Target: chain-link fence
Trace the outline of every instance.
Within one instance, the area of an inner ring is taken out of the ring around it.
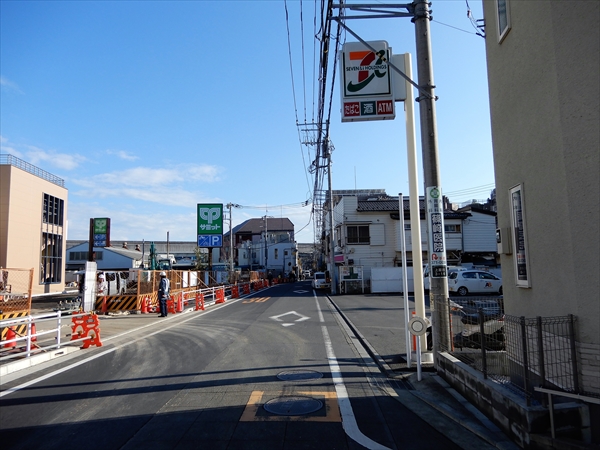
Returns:
[[[31,298],[33,278],[33,269],[22,269],[4,268],[0,270],[0,314],[4,314],[14,312],[29,312],[31,308]]]
[[[529,404],[536,396],[533,387],[540,386],[575,393],[582,394],[578,379],[574,316],[529,318],[505,315],[502,298],[471,298],[465,299],[448,299],[446,304],[436,304],[437,324],[441,323],[440,330],[449,330],[450,336],[443,336],[436,332],[440,350],[450,352],[453,356],[483,373],[485,377],[489,377],[523,394]],[[448,311],[448,318],[441,317],[439,311]]]

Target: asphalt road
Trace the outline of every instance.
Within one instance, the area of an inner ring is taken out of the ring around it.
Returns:
[[[155,320],[157,324],[134,335],[129,334],[91,352],[86,352],[25,378],[2,384],[0,403],[0,440],[3,449],[177,449],[181,448],[224,449],[350,449],[367,448],[448,449],[461,448],[379,388],[356,346],[356,341],[330,308],[326,297],[315,295],[307,282],[281,285],[197,314],[183,315]]]

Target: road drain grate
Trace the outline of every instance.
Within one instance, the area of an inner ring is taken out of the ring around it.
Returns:
[[[290,416],[305,415],[317,411],[323,407],[323,402],[317,399],[303,396],[283,396],[285,397],[280,397],[270,400],[264,404],[264,408],[267,412],[278,415]]]

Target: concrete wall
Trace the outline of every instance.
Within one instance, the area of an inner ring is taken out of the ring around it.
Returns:
[[[579,345],[586,346],[588,358],[580,358],[581,373],[586,373],[584,391],[600,393],[600,292],[599,260],[600,248],[599,165],[600,86],[598,82],[600,46],[600,1],[509,1],[511,29],[502,42],[498,43],[495,8],[496,2],[485,0],[486,45],[499,227],[511,227],[509,189],[521,183],[524,188],[526,235],[531,284],[529,288],[516,287],[514,255],[501,255],[506,314],[530,317],[541,315],[545,316],[576,315]]]
[[[464,397],[481,411],[515,442],[523,448],[529,449],[548,448],[567,448],[565,447],[548,447],[544,445],[539,445],[540,438],[550,434],[550,419],[548,409],[540,405],[528,407],[524,397],[489,379],[485,379],[482,373],[475,370],[447,353],[440,353],[437,359],[437,372],[455,389]],[[569,430],[569,438],[575,438],[583,444],[590,444],[591,438],[591,423],[588,407],[583,404],[569,402],[556,405],[554,418],[556,430]]]

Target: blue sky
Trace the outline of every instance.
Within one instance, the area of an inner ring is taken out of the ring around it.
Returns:
[[[1,152],[11,154],[64,179],[69,192],[68,239],[87,239],[90,217],[111,217],[113,240],[162,240],[183,241],[196,240],[196,203],[235,203],[244,207],[233,211],[233,225],[260,216],[288,217],[295,224],[298,242],[313,242],[310,206],[301,205],[312,197],[312,179],[307,170],[315,151],[301,144],[296,122],[313,121],[316,116],[313,24],[314,2],[287,1],[288,22],[284,1],[0,1],[0,118]],[[484,38],[477,36],[467,16],[467,1],[433,1],[432,43],[437,102],[437,118],[442,187],[452,202],[487,198],[494,183]],[[333,189],[385,189],[389,195],[408,194],[404,113],[398,103],[396,121],[341,123],[339,108],[339,80],[335,80],[331,119],[331,137],[333,144]],[[387,40],[395,53],[415,53],[414,26],[408,18],[351,20],[346,24],[365,40]],[[469,1],[474,18],[482,18],[481,1]],[[356,41],[350,34],[344,40]],[[419,171],[419,186],[424,185]]]

